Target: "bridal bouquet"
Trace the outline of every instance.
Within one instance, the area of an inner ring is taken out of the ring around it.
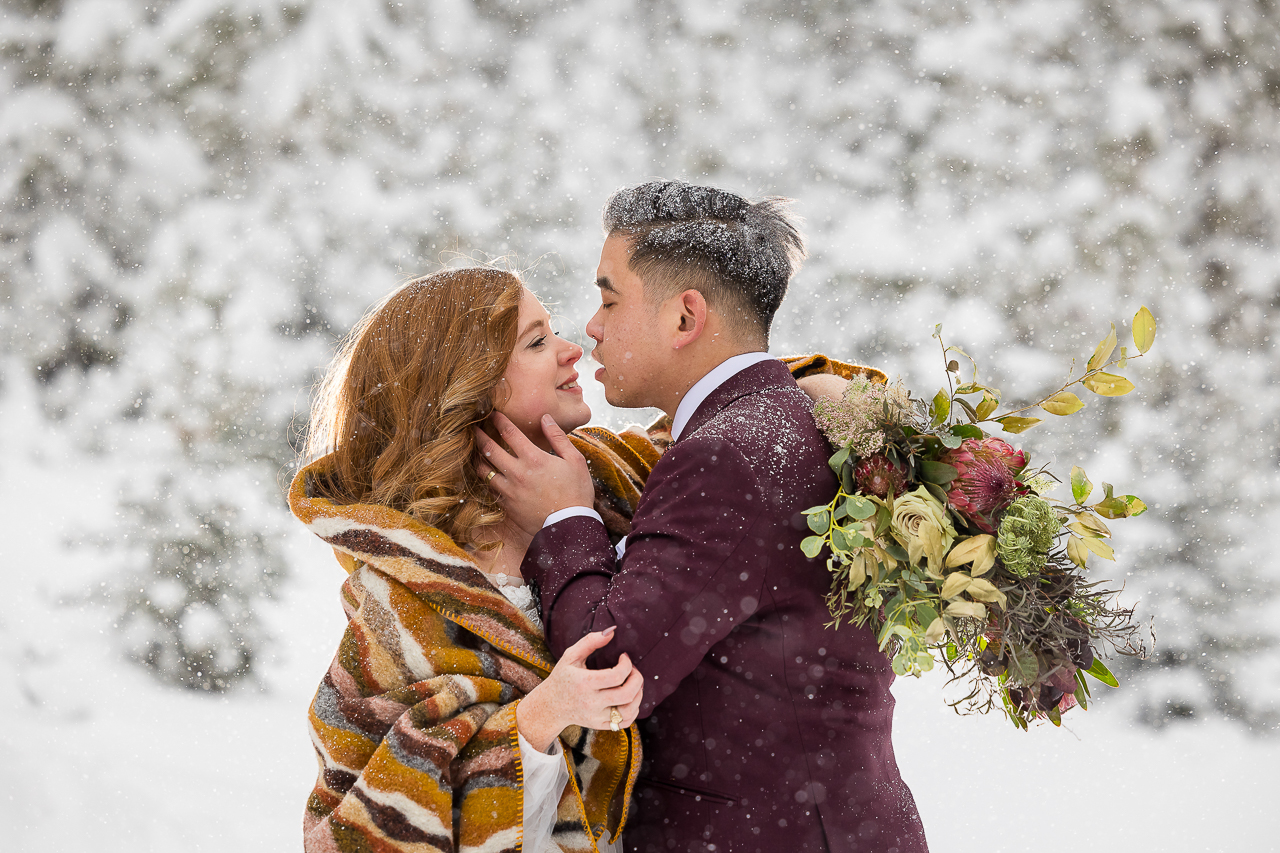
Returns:
[[[970,692],[950,705],[963,712],[987,712],[998,705],[1019,728],[1042,716],[1060,726],[1061,714],[1077,704],[1086,709],[1090,694],[1086,674],[1112,687],[1119,685],[1099,656],[1103,642],[1123,654],[1143,655],[1132,611],[1114,604],[1115,592],[1084,576],[1089,556],[1114,560],[1107,521],[1139,515],[1147,508],[1136,496],[1114,494],[1112,485],[1103,482],[1100,497],[1083,470],[1074,466],[1069,475],[1070,501],[1059,501],[1047,496],[1060,482],[1045,469],[1031,469],[1029,455],[988,431],[1018,434],[1041,422],[1032,409],[1066,417],[1085,406],[1071,388],[1077,385],[1103,396],[1120,396],[1134,389],[1132,382],[1113,372],[1150,350],[1156,330],[1153,315],[1143,306],[1133,320],[1134,355],[1118,344],[1114,323],[1076,379],[1074,361],[1067,383],[1037,402],[999,414],[1000,392],[979,382],[977,363],[960,349],[942,344],[941,324],[934,330],[946,363],[947,386],[927,402],[911,395],[900,383],[882,384],[855,377],[840,400],[822,400],[815,409],[816,420],[836,450],[829,462],[840,483],[831,503],[804,511],[812,534],[800,546],[812,558],[827,550],[833,584],[828,603],[836,629],[842,620],[873,628],[897,675],[919,675],[940,661]],[[956,385],[961,369],[952,352],[972,364],[972,381]]]

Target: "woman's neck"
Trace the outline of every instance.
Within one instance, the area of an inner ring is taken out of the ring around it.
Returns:
[[[520,566],[528,547],[529,542],[517,534],[504,523],[483,532],[482,537],[477,545],[498,544],[497,549],[487,549],[477,548],[473,555],[481,571],[488,575],[498,576],[503,575],[510,579],[521,580]]]

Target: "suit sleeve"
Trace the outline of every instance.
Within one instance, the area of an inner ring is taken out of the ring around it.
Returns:
[[[720,439],[694,436],[670,448],[651,474],[636,512],[624,555],[619,562],[603,525],[593,519],[575,516],[543,529],[532,542],[521,570],[540,585],[549,646],[557,656],[587,632],[618,626],[614,640],[591,659],[592,666],[610,666],[625,651],[645,676],[645,694],[639,715],[646,717],[735,625],[752,616],[758,607],[765,569],[752,530],[760,523],[765,501],[752,470],[738,448]]]

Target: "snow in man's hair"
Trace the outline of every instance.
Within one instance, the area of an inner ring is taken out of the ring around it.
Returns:
[[[683,281],[691,272],[711,279],[713,293],[703,293],[710,300],[719,295],[744,304],[766,336],[773,317],[781,303],[790,280],[805,255],[803,240],[788,210],[788,199],[768,198],[753,203],[731,192],[674,180],[655,181],[617,191],[606,204],[603,216],[605,232],[626,234],[634,244],[629,266],[649,285],[653,273]]]

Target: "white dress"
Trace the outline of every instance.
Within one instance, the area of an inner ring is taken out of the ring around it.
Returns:
[[[538,751],[518,732],[521,765],[524,771],[522,849],[531,853],[560,853],[561,849],[551,838],[556,818],[558,802],[569,779],[569,773],[558,738],[552,741],[549,754]],[[491,578],[499,591],[514,605],[526,614],[541,630],[543,626],[538,605],[527,585],[512,585]],[[601,853],[621,853],[621,845],[617,840],[611,843],[602,839],[598,844]]]

